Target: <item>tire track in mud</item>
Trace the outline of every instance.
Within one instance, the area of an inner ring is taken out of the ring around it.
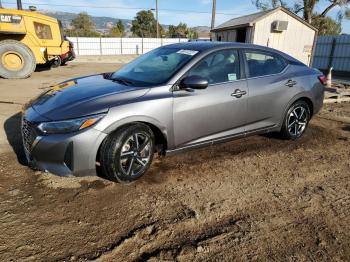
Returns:
[[[177,213],[172,217],[168,218],[164,220],[156,220],[149,223],[142,224],[132,229],[125,234],[119,237],[113,242],[105,246],[100,247],[96,250],[78,256],[70,255],[66,257],[56,260],[59,261],[74,261],[97,260],[101,258],[106,254],[112,252],[120,247],[125,243],[131,240],[137,236],[142,233],[146,233],[148,235],[152,235],[159,229],[168,224],[175,224],[179,223],[195,218],[196,214],[194,210],[186,206],[181,206],[181,212]]]
[[[181,252],[184,247],[191,247],[197,250],[202,242],[210,241],[235,234],[236,236],[243,235],[239,228],[239,223],[243,218],[235,218],[231,216],[228,216],[219,220],[215,219],[211,219],[208,221],[198,221],[195,217],[179,221],[175,223],[166,221],[156,224],[149,238],[145,238],[142,236],[144,232],[139,232],[129,239],[109,252],[102,255],[95,261],[107,261],[117,257],[122,261],[146,261],[152,258],[158,258],[165,253],[168,259],[175,259]]]
[[[6,199],[11,200],[16,219],[13,223],[11,241],[1,260],[7,261],[16,255],[19,260],[31,259],[38,261],[142,261],[146,260],[207,261],[258,260],[263,261],[300,260],[329,261],[333,259],[349,261],[350,251],[349,169],[349,163],[344,164],[350,151],[346,147],[347,141],[337,139],[341,137],[348,138],[350,134],[347,130],[343,131],[337,122],[336,130],[331,121],[317,120],[303,138],[297,142],[282,141],[259,136],[181,155],[162,160],[139,182],[127,187],[103,181],[75,181],[79,187],[69,188],[59,188],[64,184],[59,181],[51,186],[40,174],[36,175],[27,170],[24,174],[29,177],[15,176],[10,171],[1,178],[5,194],[7,189],[18,188],[25,199],[29,195],[33,196],[32,200],[23,206],[17,205],[13,196],[18,191],[9,191]],[[17,249],[24,243],[20,238],[32,243],[26,254]],[[28,228],[20,228],[23,221],[29,224]],[[2,203],[0,210],[6,210],[8,204]],[[7,163],[0,163],[0,167],[6,170]]]

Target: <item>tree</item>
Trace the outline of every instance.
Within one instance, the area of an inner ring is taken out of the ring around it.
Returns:
[[[151,10],[145,11],[147,10],[142,10],[137,13],[136,16],[132,22],[132,26],[131,30],[134,36],[143,37],[156,37],[157,35],[157,22]],[[159,25],[160,36],[164,32],[162,27]]]
[[[100,36],[100,34],[99,33],[95,31],[95,25],[93,21],[89,15],[85,12],[81,13],[79,13],[77,17],[72,20],[71,23],[72,29],[65,30],[65,33],[69,36],[89,37],[93,37]]]
[[[121,37],[125,36],[125,27],[122,21],[120,20],[119,20],[116,25],[112,28],[111,29],[109,35],[109,36],[116,37]]]
[[[329,17],[315,16],[316,17],[312,19],[312,25],[317,28],[318,28],[318,35],[339,35],[341,32],[341,23]]]
[[[188,28],[187,34],[187,38],[190,39],[198,39],[198,32],[192,29],[193,28]]]
[[[344,16],[350,19],[350,11],[349,7],[350,3],[350,0],[324,0],[329,4],[319,13],[314,12],[320,0],[299,0],[289,1],[288,3],[294,2],[294,5],[288,5],[286,0],[252,0],[258,9],[264,10],[273,8],[281,6],[288,9],[296,14],[302,13],[304,20],[316,27],[319,31],[319,35],[336,35],[340,34],[341,30],[341,21]],[[337,21],[327,16],[327,14],[335,7],[342,7],[338,13]]]
[[[167,36],[171,38],[181,38],[196,39],[198,38],[198,34],[197,31],[193,30],[192,28],[188,28],[186,23],[184,23],[180,22],[177,26],[171,25],[170,24],[169,29],[167,33]]]
[[[287,8],[287,4],[282,0],[252,0],[253,4],[259,9],[264,11],[267,10],[281,6]]]
[[[169,37],[174,38],[185,38],[187,37],[188,29],[186,24],[180,22],[177,26],[171,25],[169,26],[168,35]]]
[[[321,1],[317,0],[301,0],[303,1],[296,0],[292,1],[280,0],[252,0],[258,9],[264,10],[280,6],[284,7],[297,14],[303,11],[303,17],[308,23],[312,23],[312,19],[316,17],[326,17],[330,10],[336,7],[343,7],[339,12],[338,17],[342,17],[345,15],[350,18],[350,13],[349,8],[350,0],[324,0],[329,4],[319,13],[315,15],[315,11],[317,4]],[[295,3],[289,6],[288,2],[293,2]]]

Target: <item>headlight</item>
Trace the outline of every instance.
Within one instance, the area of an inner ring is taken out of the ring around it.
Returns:
[[[98,114],[100,115],[96,115],[90,116],[74,119],[60,121],[44,122],[38,125],[38,129],[40,130],[45,134],[60,134],[73,132],[81,130],[91,126],[96,123],[102,118],[106,115],[104,114]]]

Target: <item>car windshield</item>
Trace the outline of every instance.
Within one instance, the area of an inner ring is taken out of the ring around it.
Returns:
[[[166,82],[196,55],[197,55],[198,51],[194,50],[181,49],[177,48],[166,48],[162,47],[151,51],[129,63],[114,73],[113,74],[110,79],[127,85],[148,86],[160,85]]]

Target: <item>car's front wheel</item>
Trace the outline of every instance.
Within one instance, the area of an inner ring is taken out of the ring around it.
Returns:
[[[306,102],[301,100],[294,103],[288,110],[285,117],[283,125],[281,131],[282,135],[287,139],[291,139],[294,140],[302,136],[304,133],[308,125],[311,116],[310,114],[310,110],[309,106]]]
[[[100,158],[101,167],[104,175],[111,180],[123,183],[128,183],[134,181],[144,175],[150,166],[152,161],[155,147],[155,141],[153,132],[149,127],[143,124],[135,124],[120,129],[106,138],[101,147]]]

